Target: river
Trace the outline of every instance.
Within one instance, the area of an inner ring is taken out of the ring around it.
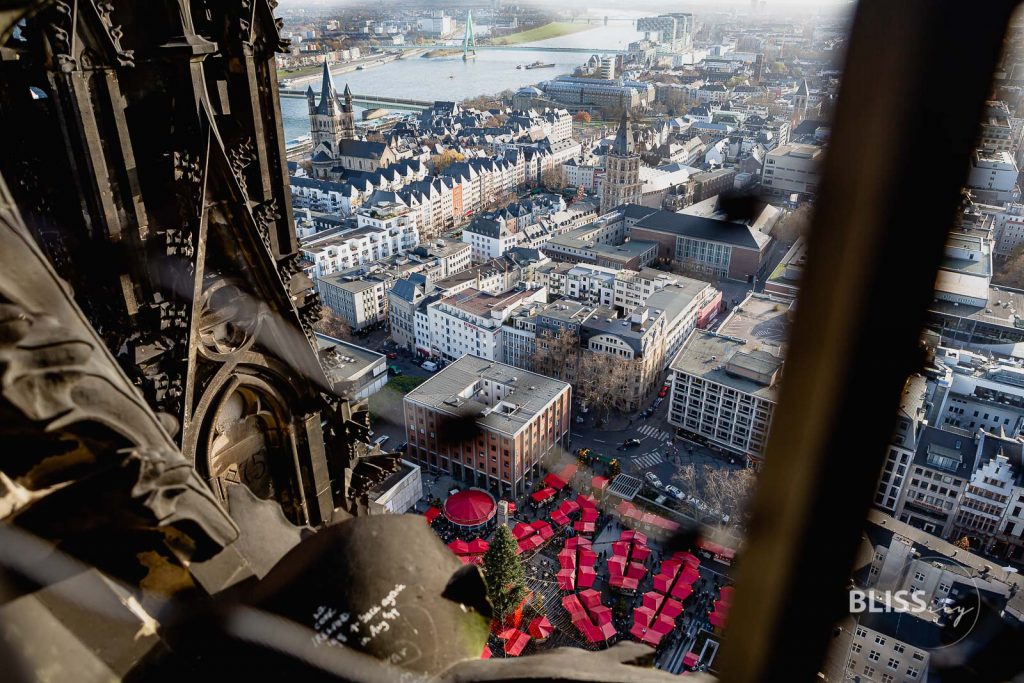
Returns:
[[[340,91],[347,82],[354,93],[424,100],[462,100],[484,94],[492,94],[508,89],[512,90],[570,72],[589,58],[586,54],[551,52],[481,50],[475,60],[463,61],[461,55],[439,58],[411,58],[335,76],[335,85]],[[611,19],[607,26],[599,25],[592,29],[529,44],[535,46],[625,49],[629,43],[642,37],[631,21]],[[306,100],[299,98],[281,98],[282,116],[286,141],[310,133]],[[537,60],[556,64],[554,68],[531,70],[515,68]],[[605,10],[593,9],[592,14],[603,17]],[[615,9],[607,12],[622,17],[623,10]],[[313,83],[314,90],[319,88],[319,83]]]

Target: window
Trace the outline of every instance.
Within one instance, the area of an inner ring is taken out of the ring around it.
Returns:
[[[916,679],[919,674],[919,669],[912,667],[908,667],[907,671],[907,675],[909,678]]]
[[[868,659],[872,661],[879,661],[880,657],[880,652],[875,650],[871,650],[868,655]]]
[[[905,646],[901,643],[895,643],[893,646],[893,651],[898,654],[902,654],[905,650]]]
[[[876,635],[874,642],[879,645],[885,646],[886,640],[883,636],[879,635]]]
[[[894,670],[898,670],[899,666],[899,662],[897,658],[890,657],[887,663],[888,668]]]
[[[864,675],[870,678],[874,676],[875,670],[872,666],[865,665],[864,670]]]
[[[852,652],[856,653],[860,653],[862,650],[862,644],[858,643],[854,643],[851,647]]]
[[[881,683],[893,683],[894,679],[894,677],[890,674],[882,674],[881,679]]]
[[[923,572],[917,571],[919,572],[915,572],[915,579],[919,581],[924,581],[925,579],[925,575]]]

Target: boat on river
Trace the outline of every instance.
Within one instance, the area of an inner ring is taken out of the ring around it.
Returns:
[[[533,69],[546,68],[551,68],[555,67],[555,63],[544,63],[540,61],[537,61],[532,63],[525,66],[525,69],[529,70]]]

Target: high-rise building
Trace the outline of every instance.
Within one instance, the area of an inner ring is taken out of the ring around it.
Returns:
[[[640,156],[636,149],[629,113],[628,110],[623,113],[613,147],[606,159],[605,166],[606,172],[601,191],[600,213],[603,214],[622,204],[639,204],[642,199],[642,184],[639,177],[640,163]]]
[[[323,66],[322,84],[318,102],[316,94],[310,86],[306,92],[313,148],[312,153],[312,163],[314,175],[319,178],[326,178],[333,166],[337,165],[341,154],[343,140],[351,140],[356,138],[355,121],[351,89],[346,85],[343,96],[338,96],[325,59]]]

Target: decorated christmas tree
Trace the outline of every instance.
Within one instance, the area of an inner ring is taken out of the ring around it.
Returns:
[[[519,557],[516,553],[517,542],[507,526],[502,525],[497,530],[484,557],[483,568],[487,591],[496,619],[503,621],[517,609],[527,592],[525,585],[525,573]]]

